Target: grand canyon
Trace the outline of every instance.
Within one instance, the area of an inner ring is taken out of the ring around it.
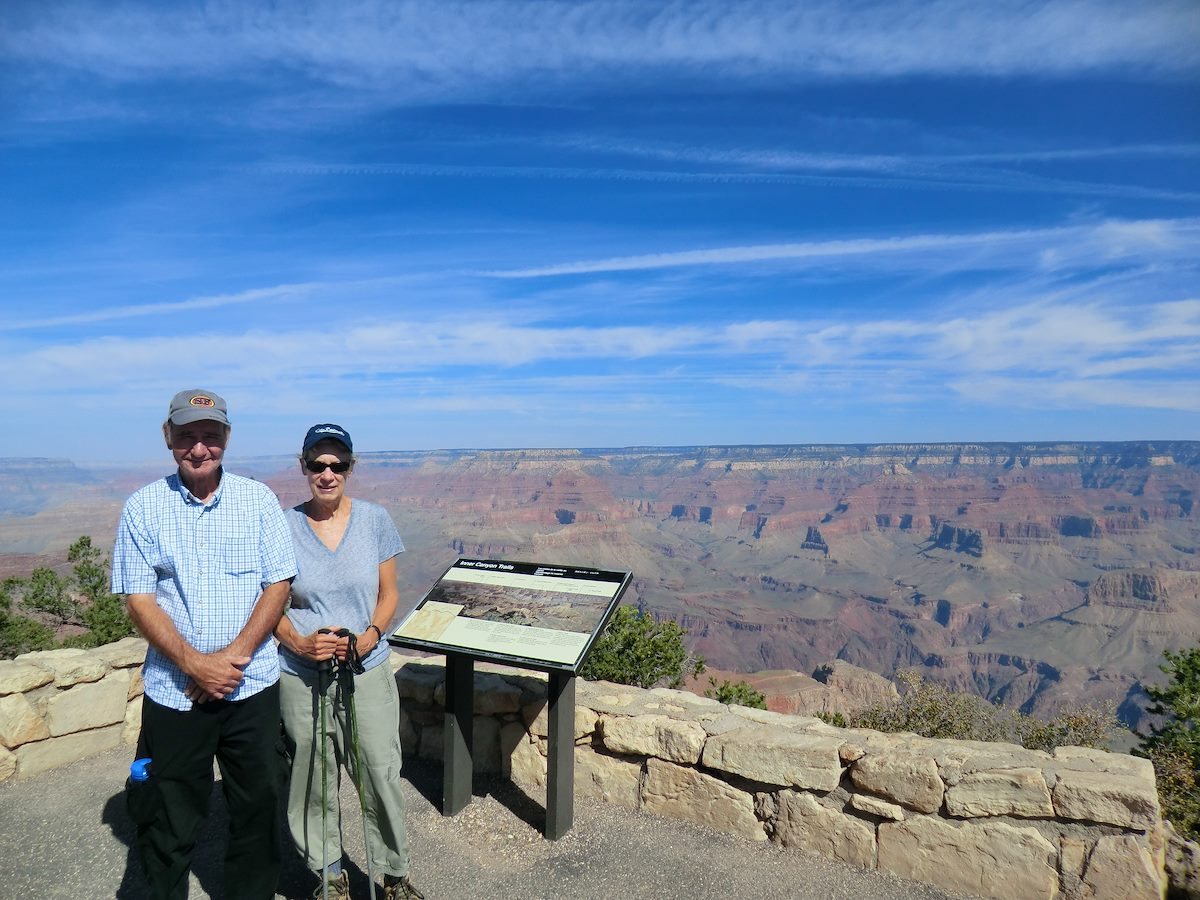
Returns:
[[[351,491],[390,510],[408,546],[399,566],[403,596],[414,604],[457,556],[478,556],[631,570],[635,579],[624,601],[685,625],[691,648],[721,672],[810,671],[838,659],[887,676],[916,665],[933,681],[1043,716],[1072,704],[1113,702],[1129,726],[1146,726],[1144,682],[1156,678],[1163,649],[1180,649],[1200,642],[1200,518],[1193,502],[1200,493],[1200,441],[1115,443],[913,444],[391,452],[361,453]],[[65,570],[65,547],[82,533],[108,549],[124,496],[167,468],[84,469],[62,460],[8,459],[0,475],[0,578],[47,564]],[[293,458],[231,459],[230,468],[268,483],[288,505],[308,496]]]

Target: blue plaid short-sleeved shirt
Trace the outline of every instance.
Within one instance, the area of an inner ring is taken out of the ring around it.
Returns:
[[[193,496],[176,474],[157,480],[130,496],[121,515],[112,562],[112,592],[118,594],[155,594],[158,606],[165,611],[184,640],[200,652],[215,652],[231,643],[246,624],[265,586],[294,577],[297,571],[290,533],[277,499],[266,485],[224,471],[218,489],[206,503]],[[185,711],[193,706],[184,693],[188,677],[169,659],[150,646],[143,671],[146,695],[161,705]],[[255,651],[241,683],[228,699],[236,701],[249,697],[278,681],[278,656],[270,636]]]

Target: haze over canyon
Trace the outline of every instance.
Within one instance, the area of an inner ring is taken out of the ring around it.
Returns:
[[[631,570],[635,577],[625,600],[687,626],[689,644],[716,669],[738,672],[790,669],[806,673],[835,657],[891,677],[899,667],[918,666],[934,681],[1043,715],[1067,703],[1114,701],[1127,725],[1145,726],[1143,681],[1156,679],[1163,649],[1193,646],[1200,640],[1200,441],[1118,443],[908,444],[403,452],[361,453],[350,493],[383,504],[394,517],[408,548],[398,567],[407,609],[460,554]],[[65,548],[82,533],[110,549],[120,505],[132,490],[170,468],[87,470],[62,460],[8,459],[0,473],[0,576],[27,575],[38,564],[65,569]],[[291,458],[230,459],[230,469],[263,479],[288,506],[307,498],[306,487]]]

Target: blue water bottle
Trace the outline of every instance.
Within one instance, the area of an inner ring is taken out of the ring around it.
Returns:
[[[156,782],[152,778],[152,760],[148,758],[139,758],[130,765],[130,774],[126,782],[126,806],[131,819],[139,825],[149,824],[156,818],[161,804],[161,800]]]

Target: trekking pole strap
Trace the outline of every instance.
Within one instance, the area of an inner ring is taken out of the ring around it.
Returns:
[[[334,658],[319,664],[319,669],[327,671],[334,671],[339,681],[343,681],[343,673],[346,677],[346,684],[352,685],[348,676],[363,674],[365,669],[362,663],[362,659],[357,647],[357,635],[348,628],[343,627],[335,631],[328,628],[319,629],[318,634],[332,634],[340,638],[348,638],[348,648],[346,660],[340,661]]]

